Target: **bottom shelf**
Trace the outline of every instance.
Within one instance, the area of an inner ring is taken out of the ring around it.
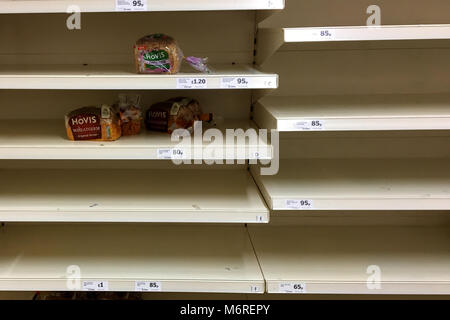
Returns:
[[[276,227],[270,226],[261,228],[250,226],[250,233],[266,281],[267,293],[345,294],[450,294],[450,227],[388,227],[384,226],[370,227]]]
[[[246,230],[243,226],[226,226],[222,227],[202,226],[197,227],[183,226],[148,226],[128,224],[129,225],[8,225],[0,230],[0,291],[149,291],[172,292],[264,293],[264,281]]]

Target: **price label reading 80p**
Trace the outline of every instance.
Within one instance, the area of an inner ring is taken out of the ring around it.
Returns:
[[[147,11],[147,0],[116,0],[116,11]]]

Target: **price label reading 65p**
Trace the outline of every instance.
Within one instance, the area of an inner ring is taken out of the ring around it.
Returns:
[[[146,11],[147,9],[147,0],[116,0],[116,11]]]

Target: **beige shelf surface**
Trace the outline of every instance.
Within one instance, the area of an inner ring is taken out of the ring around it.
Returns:
[[[261,128],[276,129],[283,132],[308,131],[347,131],[388,130],[450,130],[450,96],[445,94],[427,95],[396,95],[350,96],[266,96],[256,104],[254,112],[254,120]]]
[[[277,227],[250,227],[250,234],[267,284],[267,292],[272,293],[347,294],[450,294],[450,229],[441,227],[393,227],[389,226],[377,227],[310,227],[289,226]],[[300,285],[305,289],[301,292],[291,292],[294,284]]]
[[[225,10],[263,10],[284,9],[284,0],[229,0],[225,1],[221,0],[173,0],[161,1],[143,0],[142,3],[146,3],[147,7],[143,11],[199,11]],[[117,0],[23,0],[0,0],[0,13],[66,13],[69,6],[74,5],[78,6],[82,12],[114,12],[120,10],[120,6],[116,7]]]
[[[67,139],[63,117],[61,120],[0,120],[0,159],[39,159],[44,160],[48,159],[55,160],[146,160],[195,159],[218,160],[228,159],[232,160],[261,159],[272,159],[272,148],[268,142],[260,139],[253,144],[250,142],[235,140],[234,145],[226,141],[226,129],[241,129],[245,131],[253,126],[247,122],[231,120],[220,124],[216,127],[223,133],[223,142],[212,144],[206,141],[199,145],[194,143],[193,137],[190,146],[177,141],[172,141],[171,135],[166,133],[146,131],[144,124],[140,135],[122,137],[116,141],[110,142],[86,141],[71,141]],[[213,127],[206,124],[202,127],[203,133],[208,129]]]
[[[0,249],[0,289],[7,291],[78,291],[86,289],[83,285],[83,281],[98,281],[107,283],[108,291],[136,291],[136,281],[147,281],[158,282],[162,292],[212,292],[235,293],[264,293],[264,281],[246,230],[243,226],[226,227],[196,226],[111,225],[8,225],[0,233],[2,245]]]
[[[196,89],[191,86],[185,87],[186,84],[179,83],[180,80],[204,79],[206,83],[201,89],[273,89],[278,87],[278,75],[261,72],[247,65],[223,65],[211,66],[211,73],[207,74],[192,71],[192,69],[186,67],[187,71],[172,75],[157,75],[137,74],[133,65],[89,65],[85,66],[69,65],[2,65],[0,72],[0,89],[48,89],[113,90],[117,89],[142,90]],[[245,79],[244,85],[232,85],[239,79]]]
[[[34,222],[193,222],[216,223],[267,223],[269,218],[268,210],[253,180],[246,170],[185,170],[181,169],[151,170],[114,170],[110,169],[90,170],[55,170],[1,170],[2,182],[0,189],[0,221]]]
[[[346,159],[315,159],[311,160],[281,160],[280,165],[280,170],[277,175],[269,176],[260,176],[258,167],[253,166],[252,171],[270,209],[275,210],[450,210],[450,162],[446,159],[435,160],[421,159],[365,159],[356,160]]]

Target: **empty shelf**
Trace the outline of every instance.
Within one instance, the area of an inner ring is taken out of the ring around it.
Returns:
[[[269,96],[262,99],[255,105],[254,114],[254,120],[261,128],[274,129],[285,132],[302,131],[340,131],[393,130],[450,130],[450,95],[428,95],[397,95],[351,96],[297,96],[285,97]]]
[[[140,135],[122,137],[118,140],[110,142],[88,141],[68,141],[63,118],[59,120],[0,120],[0,159],[11,159],[90,160],[101,159],[108,160],[134,160],[195,159],[218,160],[228,159],[232,160],[261,159],[272,159],[272,149],[268,142],[260,140],[253,144],[235,139],[234,144],[226,141],[226,129],[241,129],[246,130],[251,127],[247,121],[232,121],[226,122],[217,127],[223,133],[223,142],[211,144],[206,141],[195,145],[193,137],[190,147],[183,142],[171,141],[171,135],[166,133],[148,131],[143,128]],[[206,124],[203,129],[203,133],[209,128]]]
[[[75,5],[79,7],[82,12],[108,12],[121,11],[127,9],[131,11],[201,11],[224,10],[247,10],[284,9],[284,0],[241,0],[237,1],[209,0],[174,0],[158,2],[142,0],[141,3],[147,6],[117,6],[117,0],[33,0],[0,0],[0,13],[66,13],[68,7]],[[132,1],[122,1],[122,3],[132,3]]]
[[[0,89],[81,89],[114,90],[121,89],[138,90],[193,89],[263,89],[278,88],[278,75],[263,73],[249,66],[243,65],[230,66],[226,65],[211,67],[212,73],[206,74],[190,71],[171,75],[158,75],[136,74],[134,66],[127,65],[89,65],[85,66],[69,65],[3,65],[0,71]]]
[[[2,182],[0,189],[0,221],[47,222],[194,222],[217,223],[255,223],[268,222],[268,211],[253,180],[246,170],[185,170],[181,169],[151,170],[91,170],[1,170]]]
[[[314,160],[281,160],[279,174],[271,176],[261,176],[257,166],[252,167],[253,173],[270,209],[275,210],[450,210],[450,164],[448,160],[404,159],[393,160],[379,159],[363,159],[359,160],[341,159],[331,159],[325,160],[318,159]]]
[[[146,288],[146,291],[179,292],[264,293],[264,281],[246,230],[243,226],[230,227],[192,226],[107,225],[7,225],[0,234],[1,243],[0,254],[0,290],[17,291],[81,291],[91,290],[116,291],[139,291]],[[137,285],[136,281],[144,282],[142,287]],[[148,282],[154,283],[151,287]]]
[[[447,40],[450,39],[450,24],[426,24],[422,25],[399,25],[365,26],[313,27],[291,28],[263,28],[258,30],[257,59],[258,64],[262,64],[277,51],[281,49],[292,51],[326,49],[362,49],[416,47],[441,46],[448,47],[449,44]]]
[[[450,294],[450,229],[441,227],[335,227],[293,227],[255,227],[249,229],[266,282],[268,293],[354,294]]]

